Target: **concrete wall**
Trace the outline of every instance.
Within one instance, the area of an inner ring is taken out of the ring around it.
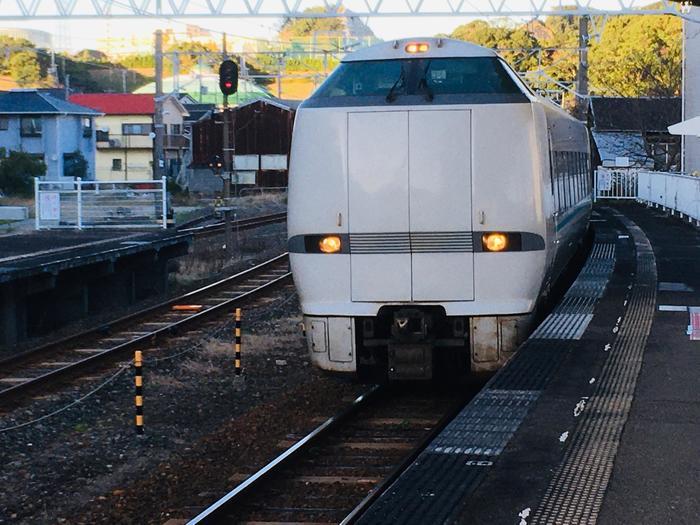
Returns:
[[[693,117],[700,116],[700,22],[695,23],[687,20],[684,23],[684,82],[683,105],[683,119],[685,120]],[[700,172],[700,137],[684,137],[684,171],[688,173]],[[689,17],[700,21],[700,7],[693,7],[689,13]]]
[[[93,179],[95,172],[94,124],[91,137],[83,137],[82,117],[73,115],[65,116],[42,116],[42,134],[38,137],[21,137],[20,132],[20,116],[8,116],[8,130],[0,132],[0,147],[4,147],[8,151],[22,151],[33,154],[42,155],[47,167],[46,179],[55,180],[63,176],[63,154],[69,154],[79,150],[88,161],[87,179]]]

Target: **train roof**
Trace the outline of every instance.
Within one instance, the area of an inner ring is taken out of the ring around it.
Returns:
[[[431,38],[411,38],[389,41],[361,49],[344,57],[342,62],[415,58],[423,57],[436,58],[475,57],[497,57],[498,55],[492,50],[478,45],[463,41],[451,39],[429,37]],[[413,43],[428,44],[428,51],[417,53],[409,53],[406,49],[408,45]]]

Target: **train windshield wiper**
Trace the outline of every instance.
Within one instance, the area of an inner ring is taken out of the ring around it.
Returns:
[[[402,67],[400,75],[396,81],[392,86],[388,92],[386,96],[386,101],[390,103],[394,101],[397,97],[395,90],[400,87],[403,87],[405,84],[405,77],[404,70]]]
[[[434,95],[427,82],[427,76],[430,65],[430,60],[426,65],[422,76],[418,83],[418,90],[423,89],[425,93],[425,97],[427,101],[433,101]]]

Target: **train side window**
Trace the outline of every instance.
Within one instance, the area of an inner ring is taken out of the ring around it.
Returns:
[[[561,212],[565,209],[565,199],[563,183],[564,178],[562,156],[561,152],[555,152],[556,160],[556,169],[557,189],[557,193],[558,211]]]

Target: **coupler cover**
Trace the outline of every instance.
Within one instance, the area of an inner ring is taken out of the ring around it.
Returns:
[[[389,380],[412,380],[423,379],[428,380],[432,378],[433,372],[433,345],[425,343],[390,343],[388,346],[388,374]]]

